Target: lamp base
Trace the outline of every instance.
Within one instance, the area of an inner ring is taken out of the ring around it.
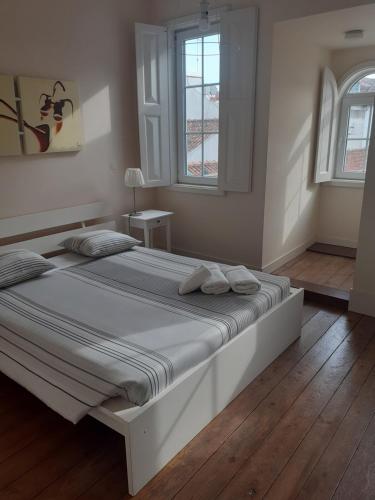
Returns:
[[[129,216],[134,217],[142,215],[142,212],[135,211],[131,211],[129,214]]]

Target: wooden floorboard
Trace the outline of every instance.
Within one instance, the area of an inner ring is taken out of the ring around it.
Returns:
[[[375,369],[373,369],[363,388],[343,420],[340,426],[334,436],[329,442],[326,449],[311,474],[305,485],[299,493],[298,498],[301,499],[331,498],[338,487],[365,433],[374,414],[375,402]],[[364,473],[368,474],[371,464],[366,464]],[[372,492],[372,498],[375,498],[375,492]],[[355,497],[362,500],[360,496]]]
[[[14,419],[14,425],[0,436],[1,447],[0,448],[0,464],[35,441],[41,434],[46,432],[52,421],[52,427],[54,423],[49,412],[41,411],[35,414],[33,412],[26,420]]]
[[[296,287],[302,287],[311,292],[334,297],[347,301],[349,298],[349,292],[353,285],[355,265],[355,259],[344,256],[331,255],[308,250],[276,270],[274,274],[288,276],[291,280],[292,285]]]
[[[331,286],[321,285],[306,281],[302,281],[298,279],[293,278],[291,281],[291,285],[296,288],[303,288],[305,291],[305,296],[308,297],[312,295],[316,296],[320,295],[321,296],[328,297],[333,299],[337,299],[335,303],[341,303],[346,306],[346,303],[350,300],[350,295],[349,291],[343,289],[335,288]]]
[[[40,428],[37,424],[30,432],[29,438],[25,443],[22,438],[22,434],[19,435],[19,441],[18,445],[20,449],[18,453],[12,454],[0,463],[0,491],[7,485],[21,476],[43,461],[47,455],[60,447],[72,434],[75,429],[61,418],[57,416],[52,416],[50,422]],[[22,424],[25,418],[25,412],[23,417],[15,421],[15,427]],[[0,446],[5,440],[7,435],[3,435],[0,439]],[[46,414],[51,411],[45,408]],[[0,426],[2,420],[0,417]],[[17,446],[15,441],[14,446]]]
[[[98,478],[105,476],[112,471],[119,462],[119,458],[123,449],[124,444],[122,438],[113,433],[108,432],[106,438],[101,441],[98,446],[94,440],[94,445],[86,456],[81,461],[77,463],[65,474],[61,476],[55,481],[51,483],[39,494],[35,497],[39,500],[64,500],[72,498],[76,498],[83,494],[96,482]],[[122,481],[124,480],[125,472],[125,468],[123,467]]]
[[[122,500],[126,498],[130,498],[127,492],[128,489],[126,475],[126,469],[122,460],[119,464],[112,469],[109,473],[100,478],[95,482],[91,486],[86,492],[78,497],[81,500]]]
[[[348,500],[358,498],[372,500],[374,499],[375,485],[375,415],[369,424],[367,429],[355,454],[339,485],[333,498],[336,500]]]
[[[321,305],[311,302],[306,302],[303,308],[302,317],[302,325],[304,325],[312,319],[321,309]]]
[[[321,413],[352,368],[352,367],[371,339],[373,332],[358,325],[333,354],[290,408],[278,425],[265,440],[260,448],[250,458],[227,486],[220,496],[221,500],[233,498],[239,499],[248,498],[248,491],[256,491],[258,496],[263,497],[277,477],[293,455]]]
[[[338,428],[368,377],[375,363],[375,340],[373,339],[369,348],[361,355],[336,392],[317,419],[285,466],[267,492],[265,499],[285,500],[296,496],[311,473],[314,467]]]
[[[348,312],[344,308],[308,302],[304,305],[302,337],[280,356],[260,375],[144,488],[136,498],[157,500],[197,498],[210,500],[217,498],[237,499],[250,497],[283,500],[295,498],[306,499],[375,499],[375,320]],[[123,438],[92,419],[86,418],[75,427],[51,411],[12,381],[0,374],[0,390],[4,403],[0,410],[0,500],[54,499],[123,500],[128,498]],[[311,263],[316,262],[316,257],[309,258]]]
[[[84,460],[88,460],[93,449],[102,446],[102,441],[100,435],[96,435],[92,430],[92,425],[86,427],[80,432],[76,428],[71,435],[60,442],[58,446],[51,449],[41,461],[36,464],[21,476],[16,478],[0,491],[0,497],[15,500],[24,500],[28,498],[33,498],[42,492],[49,485],[63,476],[68,474],[70,469]]]

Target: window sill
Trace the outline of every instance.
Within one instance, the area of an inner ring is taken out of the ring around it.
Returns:
[[[352,179],[334,179],[331,181],[324,184],[328,187],[339,187],[350,188],[363,189],[364,187],[365,182],[364,180]]]
[[[221,196],[225,196],[225,191],[221,190],[216,186],[205,186],[201,185],[183,184],[177,183],[167,187],[166,189],[183,193],[188,193],[204,195]]]

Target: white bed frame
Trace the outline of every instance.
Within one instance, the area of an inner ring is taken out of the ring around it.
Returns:
[[[206,360],[186,373],[160,394],[142,407],[136,407],[121,398],[112,399],[90,412],[90,415],[121,434],[125,437],[126,458],[129,494],[134,495],[149,481],[192,439],[217,415],[259,374],[295,340],[300,336],[303,299],[303,289],[291,289],[290,296],[280,304],[274,307]],[[68,235],[98,228],[114,227],[112,222],[86,227],[85,221],[110,215],[110,211],[101,203],[93,204],[0,220],[0,239],[34,231],[80,222],[81,228],[4,246],[1,248],[28,248],[41,253],[53,252],[58,249],[58,243]]]
[[[25,241],[0,246],[3,250],[7,249],[26,248],[40,254],[46,254],[63,250],[58,245],[64,238],[87,231],[98,229],[114,229],[116,224],[112,221],[96,224],[88,225],[89,221],[92,221],[106,217],[113,216],[112,211],[108,206],[101,202],[98,202],[90,204],[19,216],[5,219],[0,219],[0,239],[17,237],[21,235],[25,235]],[[32,236],[28,238],[28,233],[34,233],[40,231],[49,230],[52,232],[57,227],[78,224],[79,228],[65,231],[61,230],[54,234],[38,237]]]

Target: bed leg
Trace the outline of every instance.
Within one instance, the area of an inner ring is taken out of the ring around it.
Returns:
[[[128,491],[131,496],[135,496],[160,470],[162,468],[157,466],[158,462],[158,458],[157,453],[155,453],[151,444],[149,448],[147,448],[148,441],[147,440],[147,429],[143,429],[142,432],[146,438],[146,442],[142,439],[137,439],[137,430],[133,429],[132,430],[128,429],[128,432],[125,438],[126,458],[126,463],[128,487]],[[152,465],[151,469],[149,468],[150,462]]]
[[[133,496],[137,494],[140,488],[136,489],[134,487],[133,467],[132,460],[132,456],[130,446],[130,438],[126,437],[125,437],[124,441],[125,447],[126,467],[127,479],[128,487],[128,491],[131,496]]]
[[[125,439],[127,469],[128,487],[129,494],[133,496],[137,494],[162,468],[182,447],[174,448],[172,454],[165,461],[160,455],[160,448],[164,448],[159,441],[158,430],[153,428],[158,419],[152,411],[151,415],[140,421],[131,423],[128,427]]]

